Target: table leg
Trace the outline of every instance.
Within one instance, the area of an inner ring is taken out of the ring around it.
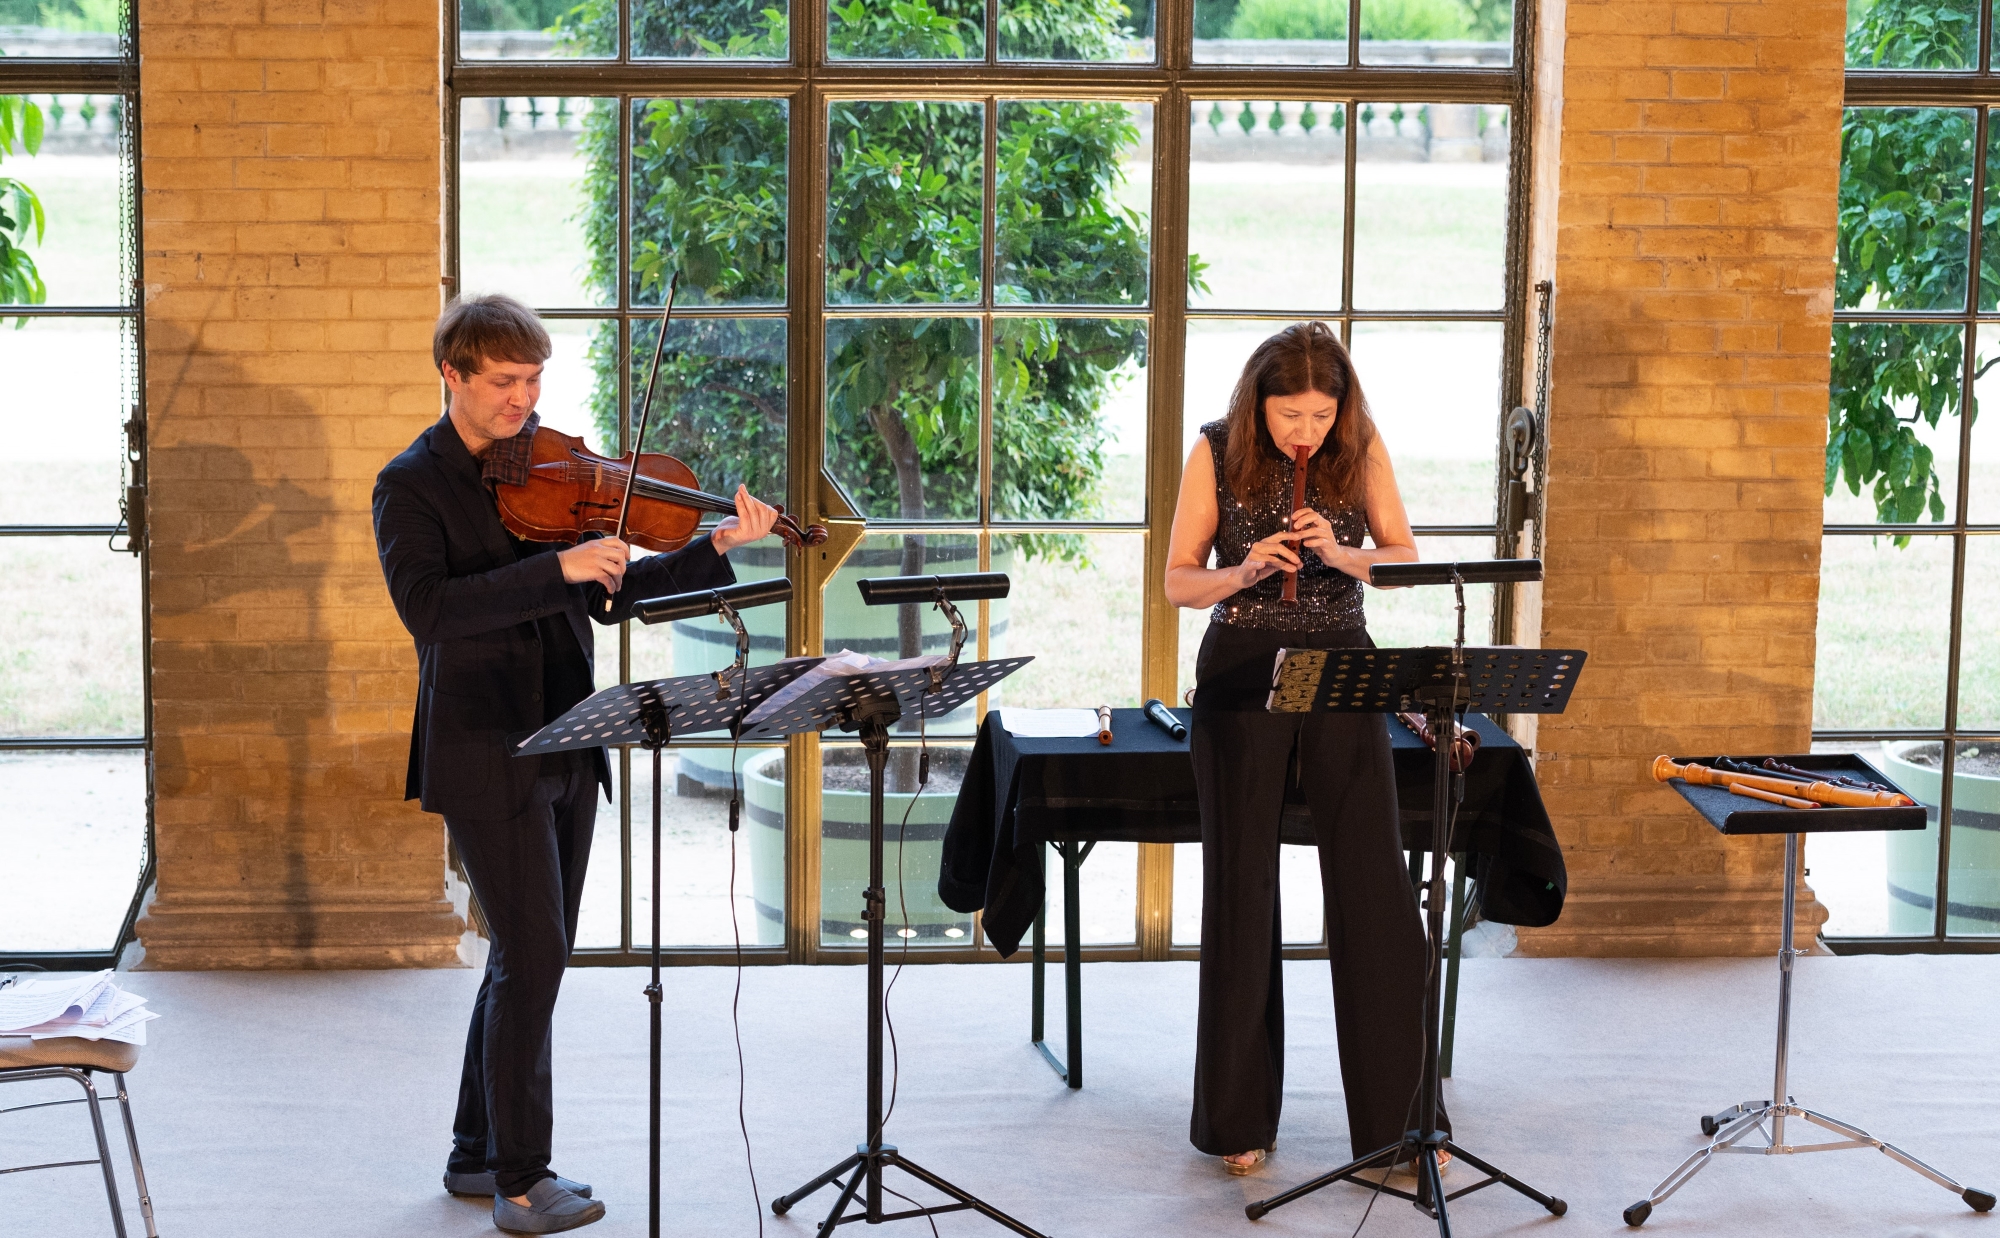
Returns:
[[[1080,866],[1094,844],[1080,844],[1073,841],[1057,845],[1064,862],[1065,925],[1065,955],[1067,1084],[1072,1089],[1081,1089],[1081,1045],[1082,1037],[1080,952]]]
[[[1048,1057],[1060,1076],[1064,1073],[1060,1064],[1055,1062],[1044,1045],[1045,1035],[1046,894],[1043,903],[1037,912],[1033,926],[1031,944],[1031,1043]],[[1046,861],[1047,843],[1037,847],[1037,862],[1042,871],[1044,888],[1046,892]]]
[[[1447,941],[1446,978],[1440,1044],[1440,1078],[1451,1078],[1460,964],[1463,937],[1466,925],[1467,853],[1453,853],[1454,872],[1450,906],[1451,925]]]

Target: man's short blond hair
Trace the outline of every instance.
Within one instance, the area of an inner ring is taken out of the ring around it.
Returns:
[[[546,330],[528,306],[505,294],[490,294],[454,300],[439,318],[434,332],[433,355],[441,374],[447,364],[464,376],[476,375],[490,362],[544,364],[552,353],[552,342]]]

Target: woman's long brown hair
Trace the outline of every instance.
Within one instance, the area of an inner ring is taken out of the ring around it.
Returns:
[[[1270,396],[1289,397],[1315,391],[1337,400],[1338,410],[1329,438],[1311,458],[1311,476],[1324,500],[1338,507],[1365,503],[1367,459],[1377,433],[1349,354],[1333,331],[1321,321],[1293,324],[1261,343],[1249,358],[1231,396],[1226,419],[1228,433],[1223,472],[1230,491],[1242,502],[1259,493],[1273,472],[1287,463],[1268,432],[1263,403]]]

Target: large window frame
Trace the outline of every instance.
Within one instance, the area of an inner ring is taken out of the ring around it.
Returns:
[[[1150,382],[1144,467],[1147,501],[1143,520],[1049,526],[1003,521],[871,525],[868,532],[1011,533],[1053,528],[1139,537],[1143,541],[1142,676],[1145,696],[1177,698],[1179,619],[1161,584],[1183,455],[1182,414],[1187,323],[1207,319],[1298,320],[1298,313],[1188,306],[1189,134],[1194,110],[1220,101],[1293,100],[1346,109],[1393,100],[1499,105],[1511,108],[1503,302],[1492,312],[1356,311],[1352,303],[1356,126],[1347,124],[1342,311],[1327,316],[1347,337],[1356,322],[1424,320],[1496,323],[1502,331],[1497,427],[1506,410],[1521,403],[1528,290],[1525,284],[1535,16],[1534,0],[1515,3],[1512,62],[1506,67],[1364,65],[1356,37],[1344,66],[1194,64],[1192,0],[1154,6],[1155,64],[1000,62],[989,10],[985,61],[905,63],[832,60],[827,49],[827,0],[792,0],[790,62],[663,61],[633,58],[629,2],[621,7],[619,57],[586,61],[462,60],[456,3],[445,5],[446,287],[455,289],[460,274],[458,121],[462,100],[485,97],[608,97],[628,128],[634,99],[668,97],[784,98],[790,107],[787,305],[768,310],[720,312],[784,316],[788,321],[788,510],[817,519],[854,515],[824,464],[826,323],[878,312],[827,307],[824,295],[826,128],[829,105],[845,100],[1093,99],[1144,102],[1153,108],[1151,293],[1146,306],[1093,308],[993,305],[990,277],[980,307],[935,310],[990,321],[1005,317],[1137,317],[1147,322]],[[864,951],[820,941],[819,737],[789,741],[785,945],[743,949],[746,962],[860,961]],[[1082,948],[1085,960],[1186,958],[1197,951],[1172,943],[1173,847],[1153,844],[1139,848],[1135,933],[1131,945]],[[823,594],[842,554],[789,553],[788,571],[797,586],[787,623],[787,653],[819,653]],[[625,931],[618,949],[577,951],[576,962],[627,966],[643,959],[631,933],[632,845],[648,814],[626,789],[618,814]],[[910,951],[911,961],[992,961],[998,957],[976,934],[965,944]],[[1418,536],[1501,537],[1498,467],[1493,517],[1485,523],[1419,526]],[[731,950],[705,947],[666,949],[663,959],[684,964],[717,962]],[[622,348],[634,321],[658,312],[624,308],[573,314],[619,319]],[[1503,600],[1495,608],[1496,638],[1511,638],[1511,610]],[[620,678],[630,677],[631,632],[620,629]],[[982,396],[982,433],[991,436],[991,385]],[[1288,957],[1324,957],[1324,945],[1286,948]],[[1361,0],[1349,0],[1349,31],[1359,31]]]
[[[156,868],[154,809],[149,570],[144,521],[146,415],[145,386],[139,369],[144,353],[144,319],[140,299],[142,251],[138,243],[142,197],[138,153],[140,110],[135,7],[126,4],[118,58],[0,57],[0,95],[118,96],[121,104],[120,139],[130,198],[125,223],[130,279],[123,305],[0,305],[0,330],[16,319],[112,320],[122,323],[124,362],[129,380],[126,432],[128,498],[139,505],[116,524],[0,524],[0,538],[74,539],[102,544],[123,539],[138,558],[140,623],[141,733],[134,735],[0,737],[0,752],[138,751],[145,754],[144,852],[133,892],[109,950],[45,952],[0,950],[0,969],[94,970],[113,966],[135,937],[135,925]]]
[[[1961,660],[1964,646],[1968,551],[1974,538],[2000,537],[2000,523],[1972,521],[1969,508],[1979,333],[1981,327],[2000,328],[2000,309],[1979,309],[1983,208],[1988,192],[1988,146],[2000,104],[2000,72],[1991,67],[1995,42],[1993,0],[1979,0],[1976,66],[1968,69],[1934,70],[1847,68],[1844,81],[1845,108],[1946,107],[1973,111],[1967,292],[1960,308],[1931,311],[1836,309],[1834,323],[1917,323],[1959,327],[1963,334],[1955,478],[1943,479],[1952,496],[1950,520],[1912,523],[1825,523],[1824,539],[1909,536],[1950,541],[1949,621],[1943,725],[1926,728],[1815,728],[1814,743],[1845,746],[1880,741],[1933,740],[1942,742],[1941,796],[1931,932],[1919,935],[1826,937],[1829,947],[1839,954],[2000,953],[2000,937],[1949,934],[1953,791],[1959,748],[1964,742],[2000,741],[2000,730],[1963,727],[1960,715]]]

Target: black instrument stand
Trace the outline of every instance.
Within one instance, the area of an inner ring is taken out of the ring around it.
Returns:
[[[1770,834],[1789,827],[1786,838],[1774,1080],[1771,1099],[1747,1101],[1699,1119],[1701,1131],[1712,1140],[1677,1166],[1646,1197],[1626,1208],[1622,1215],[1627,1226],[1641,1226],[1653,1211],[1719,1154],[1784,1155],[1871,1147],[1958,1196],[1977,1213],[1994,1209],[1995,1193],[1961,1184],[1915,1157],[1855,1126],[1799,1105],[1788,1091],[1788,1048],[1794,959],[1803,953],[1793,947],[1800,832],[1926,828],[1923,807],[1846,809],[1825,807],[1804,811],[1763,804],[1728,794],[1725,788],[1695,787],[1675,779],[1673,785],[1724,834]],[[1836,753],[1784,757],[1792,765],[1824,768],[1845,761],[1861,766],[1866,779],[1888,785],[1886,776],[1857,758]],[[1786,1120],[1790,1116],[1845,1138],[1802,1144],[1786,1143]],[[1742,1140],[1759,1133],[1764,1141],[1743,1146]]]
[[[1453,575],[1458,615],[1457,638],[1450,648],[1287,650],[1277,667],[1269,708],[1275,712],[1400,712],[1421,706],[1434,735],[1433,828],[1429,877],[1425,887],[1428,963],[1424,1013],[1425,1050],[1417,1128],[1405,1132],[1401,1139],[1274,1196],[1247,1204],[1246,1215],[1253,1220],[1342,1179],[1401,1198],[1436,1220],[1440,1238],[1451,1238],[1447,1203],[1492,1185],[1505,1185],[1560,1216],[1567,1212],[1567,1202],[1536,1190],[1464,1149],[1437,1127],[1441,1096],[1440,1041],[1446,889],[1444,866],[1453,841],[1451,828],[1463,790],[1461,773],[1452,769],[1450,736],[1468,709],[1492,713],[1561,713],[1585,656],[1583,651],[1464,647],[1464,581]],[[1471,1185],[1446,1193],[1437,1162],[1440,1151],[1488,1175]],[[1414,1159],[1417,1189],[1409,1192],[1359,1176],[1364,1169],[1379,1173]]]
[[[518,746],[516,756],[530,756],[602,746],[634,745],[652,753],[651,815],[652,819],[650,980],[643,992],[648,999],[650,1030],[648,1235],[659,1238],[661,1198],[662,1052],[661,917],[662,753],[677,726],[685,733],[737,728],[750,709],[822,660],[817,658],[797,658],[747,669],[748,634],[734,608],[723,602],[717,611],[737,629],[737,660],[732,666],[713,673],[620,685],[596,693]]]
[[[852,1153],[795,1191],[771,1200],[771,1210],[780,1216],[823,1187],[845,1177],[834,1206],[816,1232],[819,1238],[828,1238],[838,1225],[859,1221],[871,1224],[972,1210],[1026,1238],[1043,1238],[1042,1234],[904,1156],[896,1146],[883,1142],[884,1000],[886,891],[884,885],[884,790],[889,727],[908,713],[942,717],[990,687],[1031,659],[1017,658],[953,666],[861,673],[820,684],[745,731],[746,737],[839,727],[859,732],[870,776],[869,883],[864,893],[863,919],[868,924],[866,1138]],[[949,1197],[952,1203],[884,1212],[883,1172],[894,1167]],[[859,1194],[862,1208],[850,1214],[848,1210]]]

